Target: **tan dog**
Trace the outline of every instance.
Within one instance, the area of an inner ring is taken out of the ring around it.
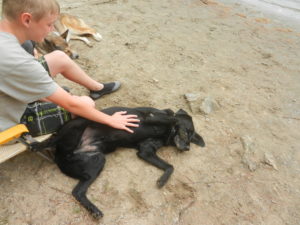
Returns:
[[[75,16],[69,14],[63,13],[61,13],[60,16],[54,25],[56,30],[61,34],[65,32],[67,30],[69,30],[66,40],[68,42],[71,40],[80,40],[84,42],[89,46],[91,46],[91,42],[86,38],[92,36],[96,41],[100,41],[102,40],[102,36],[94,29],[90,27],[81,19]]]
[[[36,44],[36,48],[39,54],[43,55],[51,52],[55,50],[60,50],[66,53],[70,58],[75,59],[79,58],[79,56],[76,52],[71,49],[67,41],[67,37],[69,32],[68,30],[61,34],[60,34],[57,32],[53,32],[49,33],[42,43],[38,43]]]
[[[60,50],[65,52],[69,56],[73,59],[80,57],[76,52],[72,50],[68,44],[70,40],[80,40],[84,42],[91,47],[91,43],[86,37],[92,36],[95,40],[100,41],[102,40],[102,36],[94,29],[88,26],[83,20],[69,14],[61,13],[59,18],[55,23],[54,28],[55,26],[56,31],[52,32],[45,38],[44,42],[36,44],[36,47],[39,53],[44,54],[49,53],[55,50]]]

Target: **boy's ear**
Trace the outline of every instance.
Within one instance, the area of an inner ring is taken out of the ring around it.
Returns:
[[[29,27],[30,23],[32,19],[32,15],[29,13],[22,13],[20,16],[21,23],[26,27]]]

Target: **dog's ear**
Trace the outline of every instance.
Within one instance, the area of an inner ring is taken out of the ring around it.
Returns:
[[[195,132],[193,136],[192,137],[191,142],[201,147],[205,147],[205,143],[203,139],[200,135]]]
[[[182,109],[179,109],[176,113],[176,115],[188,115],[188,113]]]
[[[51,41],[46,38],[45,37],[44,42],[49,45],[51,44]]]
[[[69,36],[69,30],[68,28],[65,32],[60,35],[66,42],[68,42]]]
[[[167,113],[167,115],[172,116],[174,116],[174,111],[170,109],[164,109],[163,111]]]

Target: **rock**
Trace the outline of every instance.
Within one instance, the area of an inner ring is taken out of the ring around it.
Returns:
[[[210,0],[200,0],[203,4],[208,5],[217,5],[218,3],[214,1]]]
[[[275,160],[273,156],[274,155],[272,155],[269,153],[265,153],[264,156],[264,158],[262,162],[272,167],[276,170],[278,171],[278,168],[275,162]]]
[[[264,153],[260,151],[259,150],[255,144],[255,143],[251,137],[247,135],[240,137],[240,140],[244,150],[241,154],[241,162],[246,166],[247,166],[250,171],[255,171],[261,163],[268,165],[272,167],[276,170],[278,170],[278,168],[276,164],[276,162],[272,154],[268,153]]]
[[[198,98],[201,96],[199,94],[189,93],[188,93],[184,95],[187,101],[190,102],[198,100]]]
[[[184,96],[185,98],[188,102],[190,109],[193,113],[197,113],[198,110],[197,107],[198,109],[197,105],[199,104],[197,100],[199,99],[200,95],[201,94],[190,93],[186,93]]]
[[[250,171],[253,172],[257,169],[257,165],[258,165],[255,153],[254,142],[252,138],[250,136],[246,135],[240,138],[243,148],[242,159],[242,163],[246,166],[247,166]]]
[[[207,115],[220,108],[219,104],[218,103],[214,98],[210,97],[203,97],[204,94],[202,93],[186,93],[184,96],[188,103],[190,108],[193,113],[201,113]]]
[[[240,139],[243,146],[243,148],[245,151],[245,153],[254,152],[253,148],[254,146],[254,142],[250,136],[246,135],[240,138]]]
[[[247,155],[244,155],[242,158],[242,163],[246,166],[247,166],[248,169],[252,172],[254,172],[257,168],[257,163],[254,161],[248,158]]]
[[[219,109],[220,107],[216,100],[211,97],[205,97],[200,106],[200,112],[206,115],[207,115]]]

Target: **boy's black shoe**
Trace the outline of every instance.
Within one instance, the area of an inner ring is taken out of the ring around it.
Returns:
[[[70,93],[71,88],[70,90],[70,88],[66,86],[62,86],[62,87],[66,92]]]
[[[96,100],[103,96],[103,95],[112,93],[113,92],[114,92],[119,89],[119,88],[121,84],[119,81],[114,81],[116,82],[107,83],[103,83],[104,86],[103,89],[102,89],[98,91],[90,91],[90,95],[89,96],[94,100]]]

